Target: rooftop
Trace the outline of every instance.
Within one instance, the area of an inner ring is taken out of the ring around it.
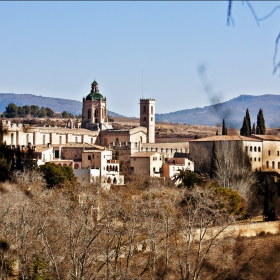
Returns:
[[[156,154],[161,154],[158,152],[138,152],[134,153],[130,156],[133,157],[140,157],[145,158],[150,157]]]

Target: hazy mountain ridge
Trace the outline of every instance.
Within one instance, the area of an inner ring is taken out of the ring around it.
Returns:
[[[261,107],[264,112],[264,118],[268,127],[276,127],[280,126],[280,95],[272,95],[269,94],[260,96],[246,95],[242,95],[225,102],[199,108],[189,109],[163,114],[156,114],[156,121],[163,121],[192,124],[203,124],[212,126],[222,122],[223,118],[225,118],[227,127],[237,128],[241,128],[247,107],[249,109],[251,118],[251,124],[256,123],[258,111]]]
[[[280,95],[274,95],[268,94],[260,96],[246,95],[241,95],[228,101],[212,105],[199,108],[188,109],[162,114],[156,114],[156,121],[161,122],[166,121],[176,123],[195,125],[196,124],[214,126],[222,123],[223,118],[225,118],[227,127],[237,128],[241,128],[247,107],[249,109],[251,118],[251,124],[256,123],[258,111],[261,107],[264,112],[264,117],[266,122],[266,126],[271,127],[280,127]],[[82,110],[82,103],[83,102],[69,99],[46,97],[29,94],[0,93],[0,112],[3,112],[9,103],[14,103],[18,106],[29,105],[37,105],[40,107],[50,107],[56,112],[61,112],[65,110],[73,114],[81,114]],[[124,116],[108,110],[108,114],[113,117],[124,117]]]
[[[0,112],[4,112],[6,107],[9,103],[13,103],[18,106],[31,105],[36,105],[40,107],[47,107],[51,108],[55,112],[59,112],[66,111],[71,113],[75,115],[78,115],[82,113],[82,102],[74,100],[68,99],[48,97],[39,96],[31,94],[24,94],[4,93],[0,93]],[[123,117],[118,114],[108,110],[108,114],[113,117],[117,116],[118,117]]]

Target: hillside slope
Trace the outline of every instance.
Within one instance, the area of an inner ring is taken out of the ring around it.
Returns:
[[[243,95],[225,102],[200,108],[187,109],[169,113],[161,114],[156,114],[156,122],[165,122],[195,125],[201,125],[214,126],[222,123],[223,117],[226,121],[227,128],[241,128],[247,107],[249,109],[251,117],[251,124],[256,123],[258,111],[261,107],[264,112],[264,117],[266,122],[266,126],[271,127],[280,127],[280,95],[272,95],[269,94],[260,96]],[[67,99],[46,97],[29,94],[12,94],[0,93],[0,112],[3,112],[9,103],[14,103],[18,106],[29,105],[37,105],[40,107],[50,107],[56,112],[61,112],[65,110],[73,114],[81,114],[82,110],[82,102],[74,100]],[[108,110],[108,114],[113,117],[125,117],[121,115]]]
[[[74,100],[58,98],[46,97],[29,94],[24,94],[4,93],[0,93],[0,112],[4,112],[6,107],[9,103],[13,103],[18,106],[31,105],[36,105],[40,107],[47,107],[51,108],[55,112],[59,112],[66,111],[71,113],[75,115],[78,115],[82,113],[82,102]],[[108,114],[113,117],[117,116],[122,117],[122,116],[113,112],[109,111],[108,110]]]
[[[216,125],[218,123],[222,123],[224,117],[228,127],[237,128],[241,128],[247,107],[249,109],[251,118],[251,124],[256,123],[258,111],[261,107],[264,112],[264,118],[268,127],[276,127],[280,126],[280,95],[267,95],[257,96],[247,95],[243,95],[225,102],[201,108],[188,109],[165,114],[156,114],[156,121],[164,121],[191,124],[202,124],[212,126]]]

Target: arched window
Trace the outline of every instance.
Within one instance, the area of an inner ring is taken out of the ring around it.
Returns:
[[[142,144],[142,136],[140,136],[140,141]]]
[[[118,166],[116,166],[115,171],[118,172]]]
[[[255,153],[257,151],[257,147],[255,145],[254,150]]]
[[[108,176],[107,183],[111,183],[111,178],[109,177]]]
[[[258,147],[258,152],[261,152],[261,147]]]
[[[106,170],[109,171],[109,166],[107,164]]]
[[[117,182],[116,177],[114,177],[113,182],[113,184],[116,184]]]
[[[76,163],[74,166],[74,169],[79,169],[79,164]]]
[[[62,136],[60,136],[59,139],[59,143],[61,146],[62,142]]]
[[[91,119],[91,109],[88,109],[88,119]]]
[[[151,106],[151,114],[153,114],[153,106]]]
[[[14,133],[12,133],[11,136],[11,145],[14,145]]]
[[[250,146],[250,151],[252,151],[252,146]]]

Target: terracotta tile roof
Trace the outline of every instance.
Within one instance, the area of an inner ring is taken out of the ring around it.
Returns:
[[[189,145],[189,142],[180,142],[176,143],[141,143],[141,146],[144,148],[165,148],[163,149],[170,148],[168,149],[173,148],[171,149],[181,148],[188,149]]]
[[[51,146],[48,147],[47,145],[34,145],[36,146],[36,150],[35,148],[34,153],[38,153],[43,152],[54,148]]]
[[[130,156],[133,157],[144,157],[142,158],[150,157],[156,154],[161,154],[158,152],[138,152],[134,153]]]
[[[256,134],[252,135],[252,137],[257,138],[263,140],[276,141],[280,141],[280,138],[274,135],[254,135]]]
[[[248,137],[237,135],[215,135],[217,136],[212,136],[199,139],[191,140],[189,141],[192,142],[196,142],[219,141],[252,141],[259,142],[259,139],[257,139],[252,137]]]
[[[62,147],[71,147],[78,148],[82,147],[96,149],[104,149],[104,147],[98,145],[86,143],[80,143],[70,142],[65,144],[59,145]]]

